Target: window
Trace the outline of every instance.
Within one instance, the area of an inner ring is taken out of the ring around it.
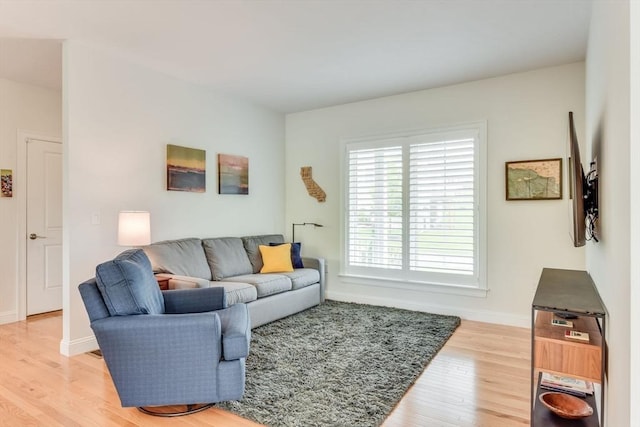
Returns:
[[[346,142],[345,253],[344,259],[345,274],[398,281],[484,288],[485,254],[483,248],[485,228],[485,142],[486,126],[482,123],[388,137]]]

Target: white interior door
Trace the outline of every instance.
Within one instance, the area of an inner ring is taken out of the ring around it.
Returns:
[[[62,309],[62,145],[59,143],[34,139],[30,139],[27,144],[27,237],[27,272],[26,276],[27,306],[27,315]]]

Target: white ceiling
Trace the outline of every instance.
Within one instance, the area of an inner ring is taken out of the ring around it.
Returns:
[[[209,1],[205,0],[35,1],[0,0],[0,76],[50,87],[59,87],[61,79],[60,43],[55,41],[9,40],[5,38],[32,39],[77,40],[120,52],[125,57],[185,80],[196,82],[282,112],[293,112],[435,87],[583,60],[585,56],[592,0],[285,0]]]

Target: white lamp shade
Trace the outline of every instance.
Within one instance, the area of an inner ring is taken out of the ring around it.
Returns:
[[[119,213],[118,228],[118,245],[123,246],[142,246],[150,244],[150,213],[143,211],[123,211]]]

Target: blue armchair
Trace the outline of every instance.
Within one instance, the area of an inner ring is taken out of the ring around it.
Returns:
[[[121,401],[122,407],[138,407],[141,411],[155,415],[180,415],[208,408],[217,402],[241,399],[244,393],[245,377],[245,359],[249,352],[250,332],[249,313],[244,303],[225,308],[225,293],[223,288],[206,288],[160,291],[154,278],[149,261],[142,250],[129,250],[96,268],[96,277],[79,285],[79,290],[91,321],[91,325]],[[167,413],[147,408],[168,405],[187,405],[187,411]]]

